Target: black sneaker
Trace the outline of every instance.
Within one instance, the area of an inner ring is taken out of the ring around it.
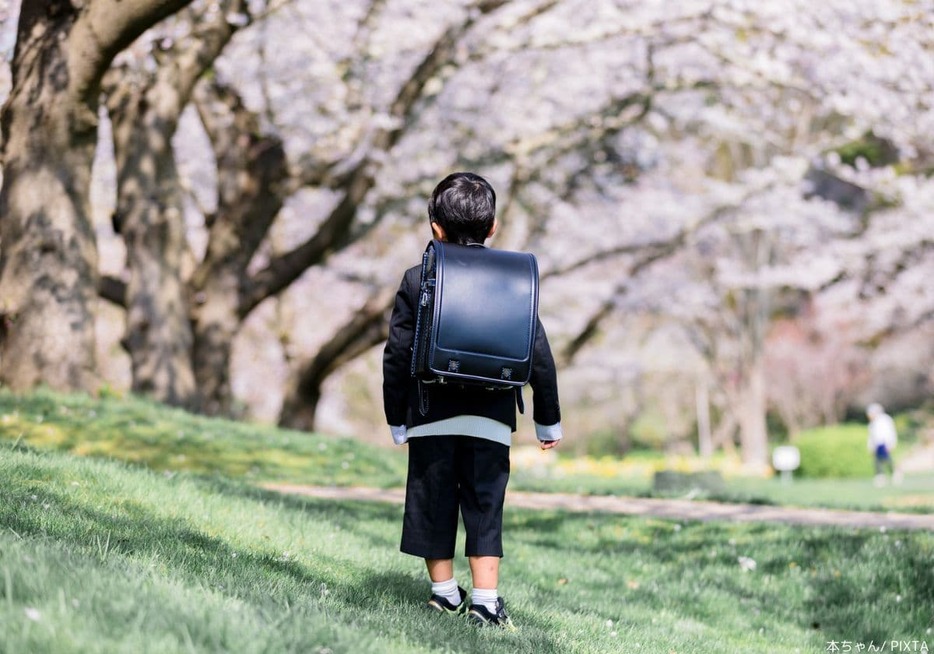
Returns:
[[[467,607],[466,597],[467,593],[462,587],[458,586],[458,591],[461,599],[459,604],[456,606],[445,598],[437,594],[433,594],[427,602],[427,606],[431,609],[440,613],[449,613],[460,614],[466,611]]]
[[[496,612],[492,612],[483,605],[475,604],[471,605],[467,614],[467,620],[473,624],[480,626],[492,626],[499,627],[506,630],[513,631],[517,629],[505,612],[504,601],[501,597],[498,597],[496,603]]]

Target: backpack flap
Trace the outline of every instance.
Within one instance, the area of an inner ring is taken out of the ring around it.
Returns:
[[[420,302],[432,301],[432,315],[422,320],[428,331],[422,365],[417,365],[419,378],[501,387],[519,387],[529,382],[537,322],[538,298],[538,271],[536,259],[532,254],[491,249],[480,246],[464,246],[434,241],[427,248],[434,254],[428,259],[434,270],[433,285],[429,269],[423,281],[423,293]],[[432,293],[424,293],[429,286]],[[420,339],[416,329],[416,343]]]

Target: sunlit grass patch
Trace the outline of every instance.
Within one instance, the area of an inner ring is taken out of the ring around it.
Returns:
[[[731,502],[885,511],[893,509],[916,512],[934,512],[934,476],[927,474],[906,475],[899,484],[889,484],[881,488],[875,486],[872,479],[803,479],[795,475],[791,484],[776,476],[743,475],[741,462],[735,457],[721,454],[706,460],[699,457],[667,456],[661,453],[639,453],[630,457],[581,457],[569,458],[527,447],[513,452],[513,471],[510,484],[514,490],[650,497],[671,496]],[[661,470],[687,474],[709,472],[720,473],[724,481],[723,488],[714,490],[700,487],[680,493],[655,490],[652,477]]]
[[[103,397],[99,399],[81,395],[62,395],[43,391],[20,397],[0,389],[0,438],[36,447],[60,450],[83,456],[111,458],[144,465],[159,471],[184,471],[202,474],[223,474],[261,481],[271,480],[324,485],[348,485],[359,483],[380,487],[402,485],[404,478],[405,452],[370,446],[351,439],[277,429],[270,426],[201,417],[136,398]]]

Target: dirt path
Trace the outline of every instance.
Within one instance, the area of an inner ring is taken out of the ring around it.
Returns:
[[[886,513],[741,504],[672,499],[662,499],[534,493],[508,491],[506,506],[536,509],[556,509],[578,512],[596,512],[677,520],[752,522],[770,522],[801,525],[920,530],[934,530],[934,514]],[[265,483],[264,488],[280,492],[326,499],[372,501],[401,504],[404,499],[404,489],[381,489],[357,487],[323,487]]]

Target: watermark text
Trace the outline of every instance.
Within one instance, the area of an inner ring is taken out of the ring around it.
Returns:
[[[840,654],[874,652],[902,653],[909,652],[929,652],[929,646],[926,640],[894,640],[874,641],[865,642],[859,641],[843,640],[839,641],[835,640],[827,641],[825,651]]]

